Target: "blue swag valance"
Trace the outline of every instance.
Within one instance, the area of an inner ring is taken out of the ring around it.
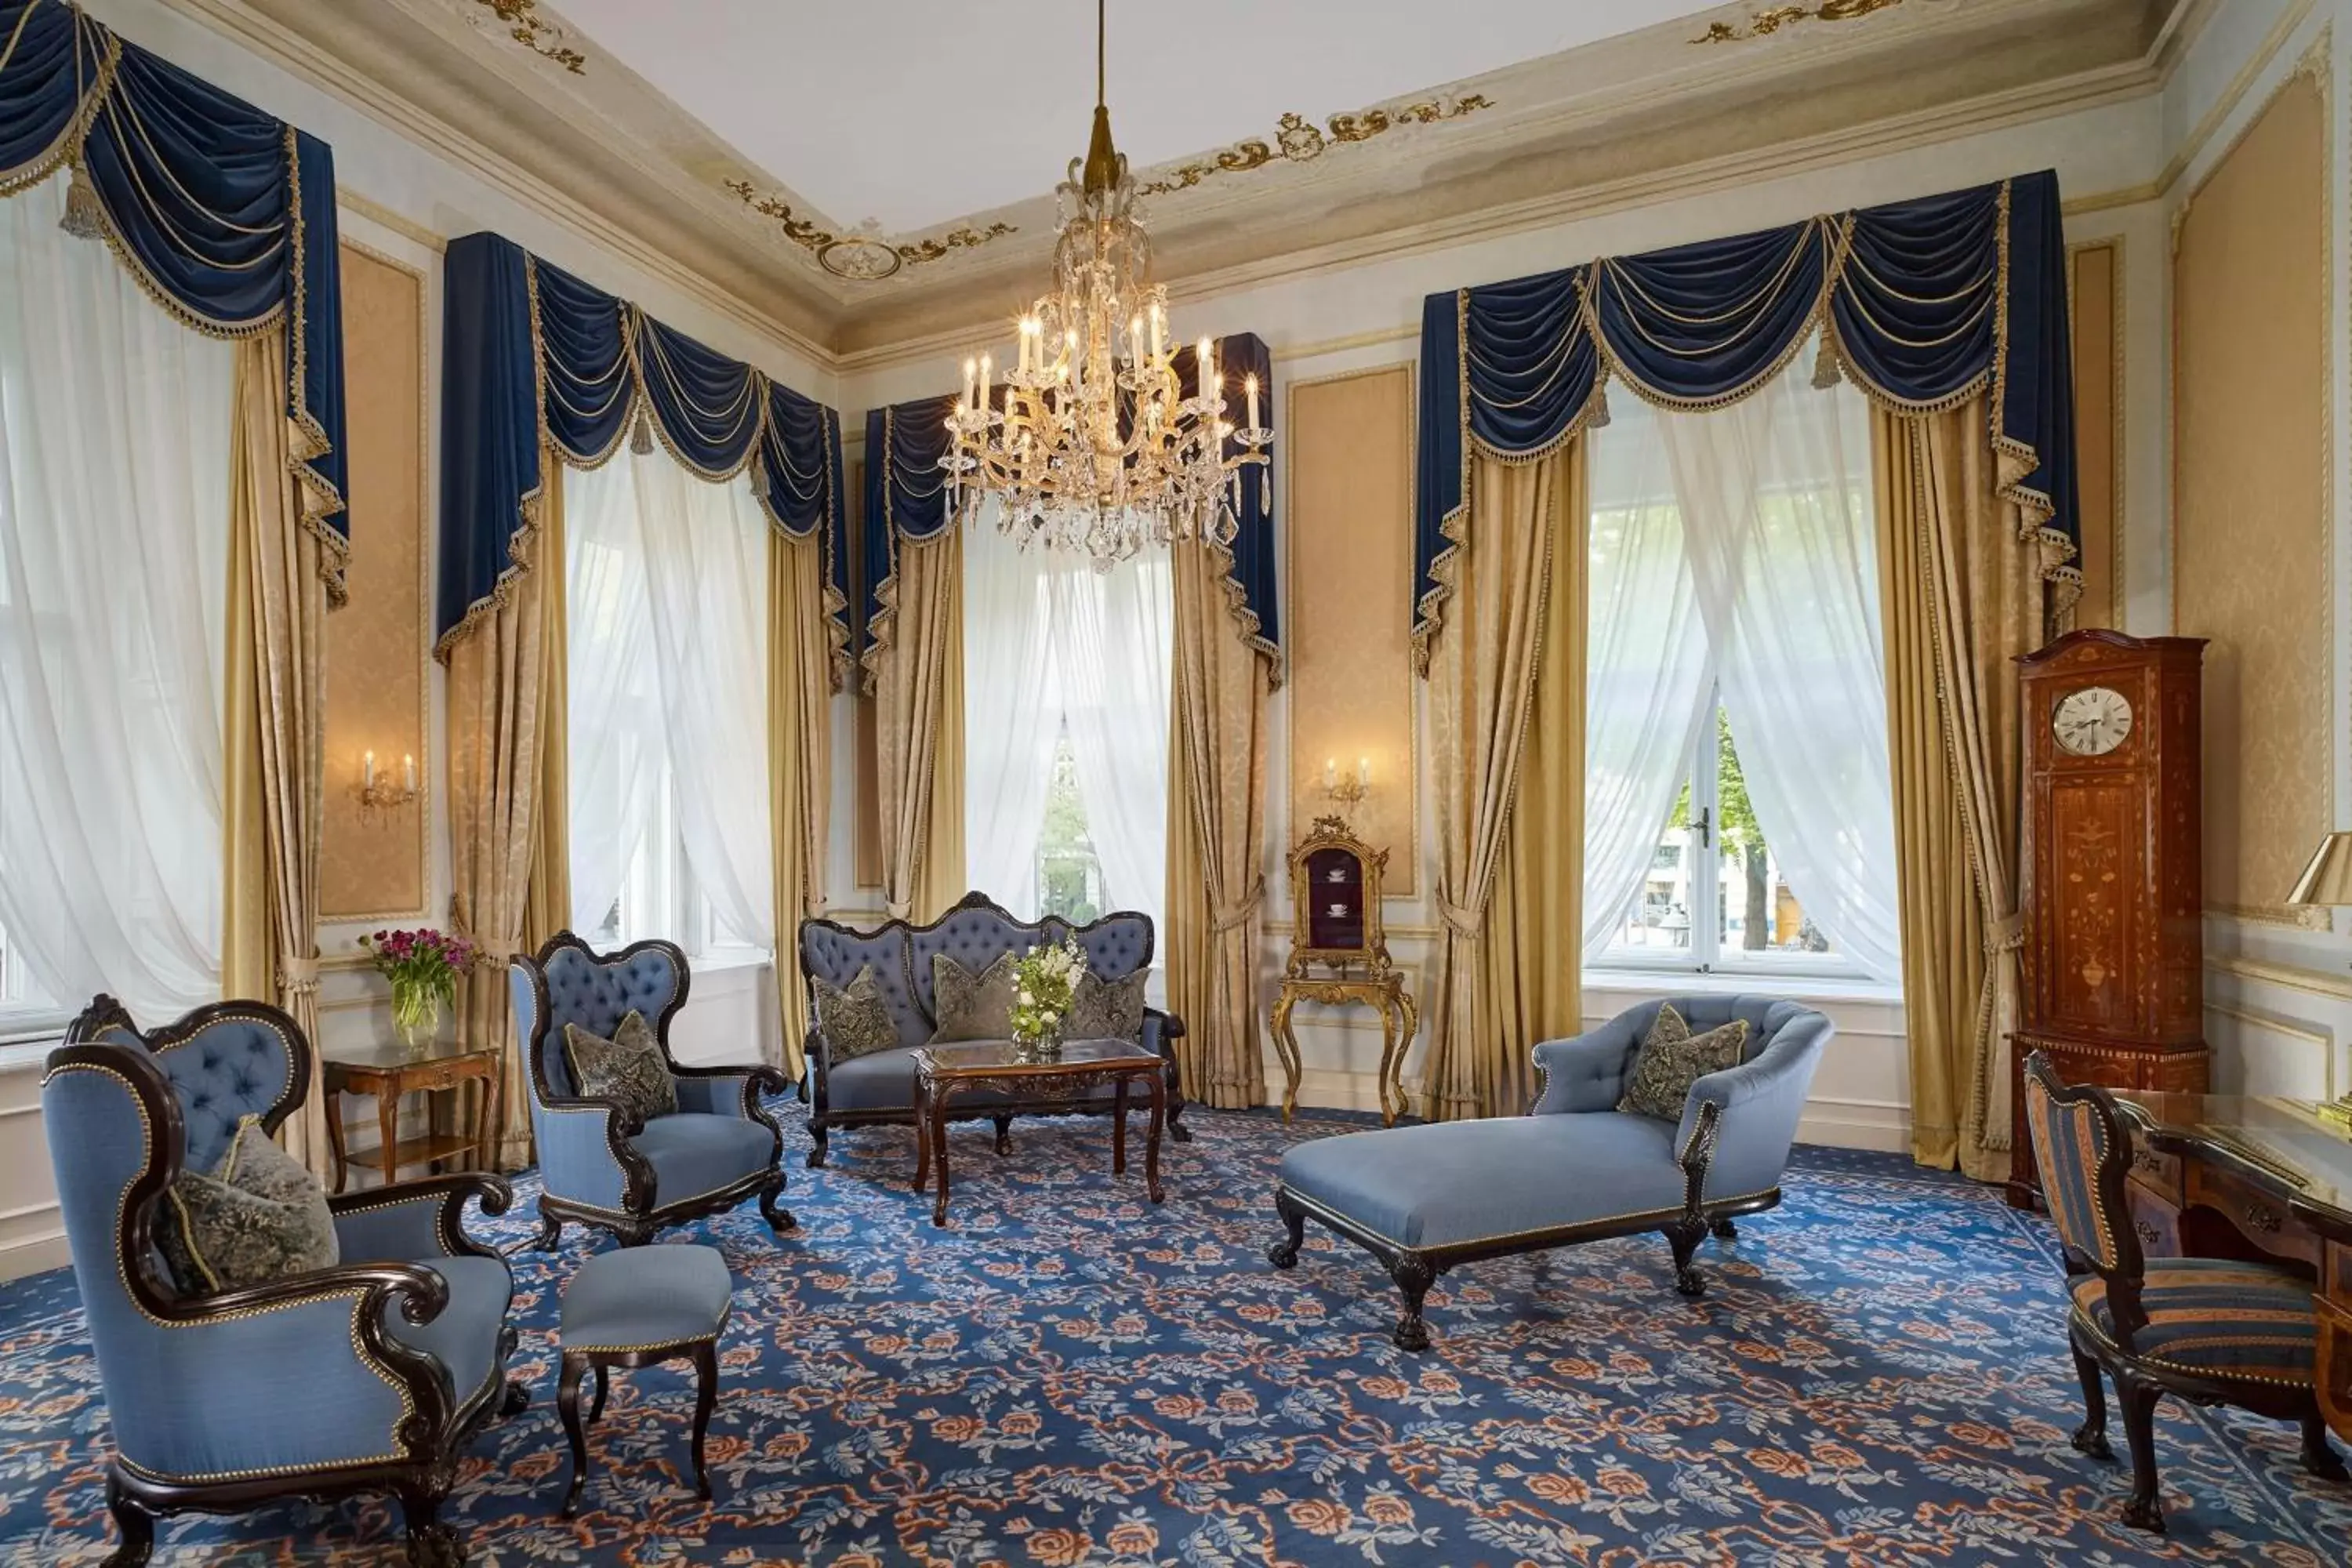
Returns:
[[[1719,407],[1747,396],[1780,373],[1817,327],[1823,331],[1818,385],[1843,374],[1881,405],[1916,415],[1952,408],[1986,391],[2000,490],[2053,547],[2051,575],[2073,583],[2079,531],[2064,247],[2057,176],[2047,171],[1956,193],[1813,218],[1786,227],[1586,264],[1549,273],[1427,297],[1423,323],[1416,543],[1415,648],[1423,664],[1449,589],[1446,563],[1467,529],[1473,452],[1526,461],[1607,420],[1606,381],[1613,375],[1654,405],[1680,411]]]
[[[102,237],[153,300],[186,326],[219,338],[245,338],[286,322],[285,397],[304,526],[320,540],[331,603],[341,604],[348,553],[339,250],[332,160],[329,146],[117,36],[63,0],[0,0],[0,197],[22,193],[63,167],[71,170],[67,221],[75,232]]]
[[[753,490],[772,523],[794,539],[821,534],[835,689],[846,675],[846,529],[838,414],[693,340],[497,235],[480,232],[451,241],[445,258],[442,543],[436,650],[443,655],[526,565],[538,498],[549,478],[540,471],[542,441],[571,465],[593,468],[610,458],[625,437],[643,452],[657,438],[673,458],[704,479],[721,483],[753,467]]]
[[[860,609],[858,647],[862,656],[887,602],[887,588],[895,574],[897,542],[932,538],[949,521],[941,458],[947,454],[946,416],[957,399],[950,395],[915,400],[869,411],[866,417],[864,525],[861,549],[866,600]],[[1279,677],[1279,614],[1276,562],[1276,531],[1269,466],[1243,474],[1242,500],[1228,568],[1229,599],[1245,641],[1269,659]],[[1261,416],[1269,428],[1274,425],[1270,351],[1255,334],[1239,334],[1219,339],[1218,358],[1229,401],[1238,410],[1244,379],[1255,374],[1261,390]],[[1190,347],[1179,351],[1175,366],[1183,395],[1195,395],[1197,370]]]

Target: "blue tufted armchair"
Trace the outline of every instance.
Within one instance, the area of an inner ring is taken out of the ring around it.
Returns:
[[[342,1261],[331,1269],[203,1297],[176,1292],[152,1244],[153,1211],[180,1173],[216,1166],[247,1114],[273,1132],[304,1099],[311,1080],[311,1047],[290,1017],[266,1004],[227,1001],[143,1035],[118,1003],[99,997],[47,1060],[43,1112],[79,1292],[99,1365],[116,1453],[108,1465],[108,1501],[122,1538],[110,1563],[136,1568],[152,1551],[155,1516],[184,1511],[231,1512],[278,1497],[388,1489],[402,1500],[415,1568],[441,1568],[464,1561],[455,1531],[436,1517],[462,1447],[492,1413],[517,1414],[528,1396],[503,1374],[517,1336],[508,1319],[513,1283],[505,1258],[464,1234],[463,1205],[473,1197],[493,1216],[508,1208],[511,1188],[495,1174],[464,1173],[331,1197]]]
[[[665,941],[644,941],[610,954],[600,954],[568,930],[551,938],[535,957],[510,961],[510,995],[527,1066],[534,1134],[542,1179],[541,1247],[553,1247],[567,1220],[612,1231],[625,1245],[643,1245],[660,1228],[729,1208],[754,1193],[772,1232],[791,1228],[794,1218],[777,1204],[787,1184],[781,1168],[782,1130],[761,1105],[762,1093],[782,1095],[792,1086],[780,1070],[768,1066],[693,1068],[668,1061],[680,1109],[640,1124],[614,1101],[580,1097],[570,1075],[562,1032],[570,1023],[608,1038],[631,1009],[648,1020],[667,1058],[670,1022],[688,999],[691,973],[682,950]]]

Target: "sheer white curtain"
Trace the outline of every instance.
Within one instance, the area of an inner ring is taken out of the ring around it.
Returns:
[[[1024,919],[1037,913],[1036,863],[1062,712],[1062,698],[1050,635],[1050,556],[1041,549],[1025,550],[998,531],[992,502],[964,537],[963,577],[966,862],[971,884]]]
[[[604,926],[654,815],[667,764],[667,744],[654,655],[649,591],[635,481],[625,452],[595,472],[563,470],[564,501],[570,868],[574,931],[593,933]]]
[[[220,986],[224,699],[235,345],[191,331],[153,305],[105,246],[70,238],[58,229],[65,180],[0,202],[0,923],[51,1004],[69,1009],[107,990],[151,1024],[218,997]]]
[[[612,894],[596,895],[588,885],[615,889],[662,779],[645,780],[645,757],[656,735],[687,865],[723,934],[757,947],[773,947],[772,861],[766,731],[766,522],[744,475],[721,485],[704,481],[658,449],[646,455],[619,454],[599,470],[566,470],[565,516],[570,587],[572,830],[575,915],[600,923]],[[618,826],[615,838],[587,843],[583,813],[597,826]],[[605,616],[586,636],[578,617],[585,611]],[[606,691],[582,690],[600,676],[611,678]]]
[[[1686,779],[1695,744],[1711,719],[1716,672],[1685,551],[1684,524],[1657,414],[1636,397],[1621,395],[1611,425],[1589,437],[1590,544],[1584,946],[1587,962],[1596,962],[1616,934],[1650,868],[1662,829]]]
[[[1103,872],[1107,909],[1138,910],[1161,928],[1166,880],[1170,710],[1173,642],[1172,567],[1167,549],[1141,552],[1105,574],[1081,563],[1057,563],[1049,573],[1052,639],[1075,766],[1091,838]]]
[[[1801,353],[1783,374],[1755,395],[1721,411],[1658,416],[1685,526],[1692,575],[1753,808],[1790,888],[1839,950],[1882,981],[1900,980],[1892,794],[1866,400],[1848,384],[1820,390],[1809,383],[1812,354]]]

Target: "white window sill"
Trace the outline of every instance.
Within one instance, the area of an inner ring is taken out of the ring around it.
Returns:
[[[1622,968],[1585,970],[1581,981],[1585,991],[1658,996],[1683,994],[1755,994],[1799,1002],[1859,1002],[1901,1005],[1901,987],[1865,979],[1758,973],[1734,973]]]
[[[63,1043],[62,1029],[35,1037],[13,1037],[0,1043],[0,1071],[37,1070],[44,1067],[49,1054]]]
[[[764,969],[772,963],[772,955],[767,950],[730,947],[688,957],[689,969],[697,974],[732,971]]]

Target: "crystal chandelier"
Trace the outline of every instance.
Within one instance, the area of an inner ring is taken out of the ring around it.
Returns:
[[[1253,468],[1264,500],[1271,430],[1260,426],[1257,378],[1244,380],[1245,422],[1237,429],[1230,421],[1213,342],[1203,337],[1195,349],[1196,395],[1184,397],[1164,288],[1152,281],[1144,214],[1125,157],[1114,150],[1104,94],[1103,0],[1098,0],[1097,99],[1089,149],[1059,186],[1054,285],[1019,320],[1017,360],[1001,376],[989,354],[965,361],[962,393],[948,419],[950,447],[941,460],[951,516],[969,522],[988,497],[1000,501],[999,527],[1023,542],[1081,552],[1105,571],[1147,546],[1199,536],[1229,544],[1236,530],[1245,479]]]

